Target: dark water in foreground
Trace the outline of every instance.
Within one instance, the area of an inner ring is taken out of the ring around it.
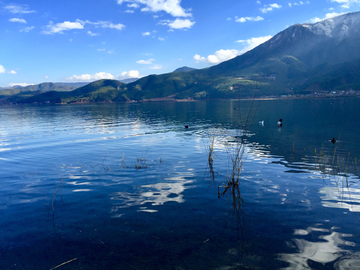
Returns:
[[[360,204],[359,161],[360,99],[337,99],[333,100],[298,100],[250,102],[228,102],[166,103],[57,106],[0,106],[0,269],[107,269],[360,269]],[[227,192],[219,198],[218,192],[223,193],[232,170],[231,158],[240,142],[243,129],[248,130],[238,193]],[[214,137],[213,167],[209,166],[209,146]],[[285,120],[282,128],[278,130],[276,123],[280,117]],[[252,114],[244,127],[249,109]],[[329,140],[334,137],[338,140],[334,145]]]

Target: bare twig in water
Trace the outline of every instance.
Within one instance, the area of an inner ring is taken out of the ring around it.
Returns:
[[[109,167],[105,167],[104,164],[104,162],[106,158],[106,157],[105,155],[102,163],[102,167],[103,165],[104,170],[108,170],[109,172],[110,168]]]
[[[124,152],[122,158],[121,163],[121,167],[122,169],[125,168],[125,154]]]
[[[54,267],[49,270],[52,270],[57,269],[58,268],[73,261],[77,260],[77,258],[73,258],[75,259],[72,259],[68,261]]]
[[[148,150],[147,150],[144,155],[139,158],[138,156],[137,159],[137,160],[135,164],[135,169],[138,170],[143,169],[147,169],[148,167],[146,163],[147,159],[146,161],[146,154]]]
[[[91,163],[91,167],[94,168],[98,166],[99,165],[101,164],[99,163],[98,163],[94,166],[92,165],[92,161]]]
[[[355,156],[355,173],[356,175],[357,162],[357,158]]]
[[[242,247],[246,253],[245,243],[248,233],[246,226],[245,214],[243,208],[245,202],[241,194],[240,185],[240,177],[242,169],[243,169],[246,150],[246,139],[250,133],[249,128],[254,121],[256,112],[258,109],[260,104],[256,106],[255,103],[255,96],[246,115],[242,115],[242,112],[239,99],[238,111],[239,115],[238,122],[239,120],[239,130],[238,128],[239,135],[237,140],[233,142],[225,139],[225,147],[227,155],[228,167],[228,172],[219,175],[225,177],[225,182],[217,187],[218,189],[218,198],[225,197],[227,193],[231,199],[231,209],[229,215],[231,211],[235,217],[238,231],[241,233],[242,239]],[[207,153],[207,163],[209,170],[211,179],[215,182],[215,174],[217,174],[214,162],[214,155],[216,154],[214,150],[215,138],[214,135],[209,138],[209,143],[206,147]]]
[[[215,137],[213,134],[210,145],[209,146],[208,163],[209,168],[212,178],[213,181],[215,181],[215,174],[213,166],[213,161],[214,161],[213,157],[214,143]]]
[[[62,187],[63,182],[63,178],[61,178],[59,185],[57,187],[56,191],[53,193],[51,201],[52,203],[53,219],[53,228],[55,233],[58,233],[56,232],[55,223],[55,210],[56,196],[58,192]],[[62,195],[60,195],[61,197],[61,201],[62,199]]]

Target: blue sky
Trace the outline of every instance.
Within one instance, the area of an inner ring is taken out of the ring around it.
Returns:
[[[36,0],[16,1],[0,1],[0,88],[18,84],[25,85],[46,82],[67,82],[92,81],[103,78],[122,79],[172,72],[178,67],[187,66],[195,68],[205,68],[230,59],[241,54],[267,40],[279,32],[296,23],[311,23],[343,13],[359,11],[360,0],[319,0],[287,1],[273,0],[269,1],[245,0],[112,0],[58,0],[44,1]]]

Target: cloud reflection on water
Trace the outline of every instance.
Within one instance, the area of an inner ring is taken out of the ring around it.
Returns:
[[[182,203],[185,201],[182,193],[187,189],[186,185],[193,183],[193,180],[189,180],[185,178],[194,177],[194,173],[190,172],[178,172],[175,176],[163,179],[166,182],[162,182],[154,184],[148,184],[139,186],[138,189],[133,192],[116,192],[111,194],[111,198],[114,202],[111,212],[115,218],[122,216],[121,209],[130,207],[134,207],[141,206],[138,211],[147,212],[157,212],[158,210],[151,207],[152,206],[157,206],[162,205],[167,202],[173,202]]]
[[[337,208],[346,209],[352,212],[360,212],[360,188],[344,188],[340,189],[337,187],[333,187],[327,186],[329,187],[324,187],[320,189],[319,193],[321,194],[322,202],[323,207]]]
[[[312,238],[316,238],[314,234],[325,233],[317,236],[318,241],[310,241],[303,239],[296,238],[292,239],[292,243],[289,244],[291,247],[293,243],[299,252],[293,253],[288,253],[278,254],[278,259],[289,263],[289,266],[282,269],[313,269],[310,264],[313,262],[324,264],[332,262],[345,255],[349,255],[351,253],[339,247],[342,246],[353,246],[356,244],[342,239],[345,237],[351,237],[354,235],[339,233],[334,230],[338,228],[331,228],[331,230],[317,227],[322,224],[315,224],[314,228],[309,226],[306,230],[298,229],[294,231],[294,235],[303,236],[313,234]]]

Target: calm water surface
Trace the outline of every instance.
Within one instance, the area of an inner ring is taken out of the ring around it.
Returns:
[[[328,99],[323,100],[288,100],[245,102],[229,101],[215,102],[123,104],[52,106],[1,106],[0,111],[0,269],[117,269],[360,269],[360,201],[359,164],[360,99]],[[245,143],[238,193],[226,192],[221,196],[232,171],[231,159],[241,142]],[[209,147],[213,141],[213,162],[209,163]],[[284,120],[280,130],[276,124],[280,117]],[[334,145],[329,141],[334,137],[338,140]]]

